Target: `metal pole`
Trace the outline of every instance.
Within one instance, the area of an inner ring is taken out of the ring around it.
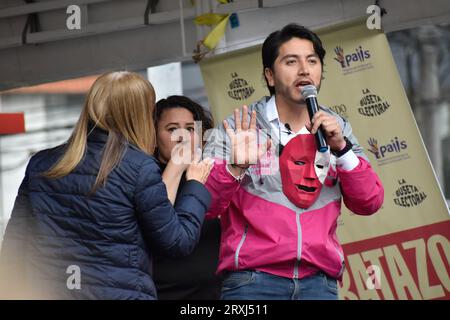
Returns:
[[[420,90],[417,92],[422,115],[422,123],[424,127],[421,130],[423,134],[424,141],[435,171],[441,185],[443,185],[442,148],[441,142],[442,134],[440,125],[441,109],[438,57],[439,49],[438,42],[442,39],[439,30],[434,26],[424,26],[419,28],[418,32],[420,61]]]

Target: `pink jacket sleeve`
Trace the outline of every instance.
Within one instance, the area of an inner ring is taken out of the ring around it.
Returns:
[[[210,193],[212,198],[210,207],[206,217],[209,218],[214,218],[223,213],[227,209],[234,194],[240,187],[240,183],[227,171],[226,164],[223,160],[217,159],[212,170],[205,185]]]
[[[379,210],[383,203],[384,199],[384,189],[380,179],[372,168],[368,161],[361,157],[358,157],[360,161],[359,165],[355,168],[349,171],[346,171],[338,168],[337,170],[341,188],[344,203],[348,209],[356,214],[363,215],[370,215]]]

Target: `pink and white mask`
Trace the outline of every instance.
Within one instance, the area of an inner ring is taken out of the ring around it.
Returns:
[[[308,134],[300,134],[290,140],[283,149],[279,159],[283,191],[290,201],[300,208],[308,208],[315,202],[319,195],[330,166],[330,151],[322,153],[317,151],[314,135]]]

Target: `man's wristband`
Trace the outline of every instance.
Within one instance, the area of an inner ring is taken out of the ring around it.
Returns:
[[[345,139],[346,144],[344,148],[338,151],[332,151],[331,149],[331,153],[338,158],[342,156],[352,149],[353,145],[349,140],[348,138],[344,136],[344,141]]]

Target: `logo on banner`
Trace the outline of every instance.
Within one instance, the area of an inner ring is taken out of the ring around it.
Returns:
[[[328,108],[330,109],[341,116],[342,117],[346,119],[348,119],[347,108],[344,103],[339,105],[335,105]]]
[[[372,55],[369,50],[365,50],[361,45],[353,51],[347,54],[342,47],[338,45],[335,47],[334,51],[336,55],[334,58],[340,65],[344,75],[350,74],[368,69],[373,68],[373,65],[369,61]]]
[[[405,151],[408,147],[406,140],[401,140],[397,137],[390,140],[390,142],[382,145],[378,144],[377,138],[370,137],[368,140],[368,144],[369,146],[368,151],[374,154],[379,166],[380,166],[410,158],[409,154]]]
[[[370,117],[373,117],[381,115],[389,109],[390,105],[388,101],[375,94],[372,94],[369,89],[365,88],[367,89],[362,90],[364,96],[360,101],[360,106],[357,111],[362,115]]]
[[[255,90],[245,79],[241,78],[239,78],[237,73],[235,72],[230,75],[234,79],[230,82],[229,87],[228,96],[233,99],[236,100],[245,100],[249,98],[254,92]]]
[[[419,205],[425,200],[427,196],[425,192],[421,191],[417,186],[409,184],[408,185],[404,178],[398,181],[400,187],[394,192],[394,203],[399,206],[406,207],[414,207]]]

